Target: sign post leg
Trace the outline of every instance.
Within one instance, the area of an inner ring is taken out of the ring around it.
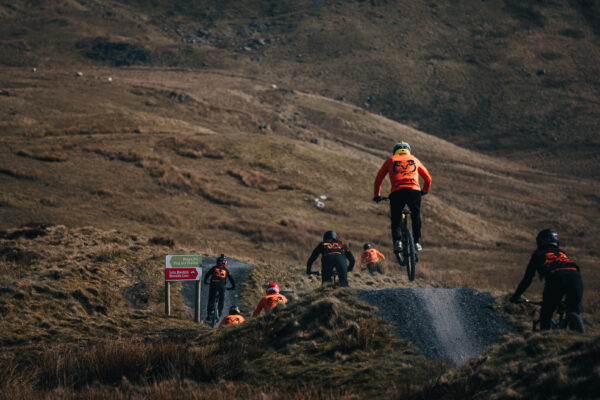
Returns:
[[[195,315],[195,322],[200,322],[201,308],[201,281],[197,279],[196,284],[196,294]]]
[[[170,283],[171,282],[167,281],[165,283],[165,311],[167,316],[170,316],[171,314],[171,307],[170,288]]]

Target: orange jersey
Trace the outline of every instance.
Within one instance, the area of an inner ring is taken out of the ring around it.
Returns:
[[[244,322],[245,322],[245,320],[241,315],[237,315],[233,314],[227,316],[220,322],[219,327],[233,325],[240,324]]]
[[[419,176],[424,180],[423,192],[429,192],[431,183],[431,176],[423,164],[414,156],[410,154],[397,154],[387,159],[380,169],[376,177],[374,185],[374,196],[379,196],[381,191],[381,184],[388,173],[391,185],[391,192],[401,189],[410,189],[420,191]]]
[[[366,250],[362,253],[361,260],[361,265],[365,264],[370,263],[378,262],[380,259],[385,259],[384,255],[377,250],[373,248],[371,248]]]
[[[252,315],[254,317],[258,316],[263,309],[267,312],[276,307],[280,303],[287,303],[287,298],[280,294],[270,294],[263,297],[260,301]]]

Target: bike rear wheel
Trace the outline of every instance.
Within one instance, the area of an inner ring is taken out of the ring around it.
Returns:
[[[220,295],[217,291],[214,302],[213,307],[210,318],[210,324],[211,328],[215,328],[217,325],[219,321],[220,317],[218,309],[219,299]]]
[[[581,333],[585,333],[585,330],[582,318],[581,317],[578,313],[572,312],[570,312],[566,314],[566,324],[567,328]]]
[[[415,279],[416,259],[416,250],[413,237],[411,230],[407,229],[405,232],[405,239],[406,245],[404,251],[404,260],[406,267],[409,281],[413,281]]]

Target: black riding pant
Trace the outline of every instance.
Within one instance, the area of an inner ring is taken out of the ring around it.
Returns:
[[[338,274],[339,283],[341,286],[348,287],[347,274],[347,268],[346,257],[342,255],[329,255],[322,257],[322,283],[331,283],[334,269]]]
[[[219,301],[218,305],[219,315],[223,316],[222,312],[224,304],[225,290],[225,285],[215,284],[211,284],[209,287],[208,305],[207,312],[207,317],[213,308],[214,303],[217,292],[219,293]]]
[[[583,285],[580,273],[576,271],[560,271],[553,274],[549,272],[546,276],[546,283],[543,294],[543,302],[540,317],[540,329],[551,329],[551,324],[552,314],[554,313],[563,297],[565,297],[565,303],[567,307],[567,312],[574,312],[579,313],[580,311],[583,292]]]
[[[413,236],[415,243],[419,242],[421,235],[421,224],[420,211],[422,195],[420,191],[409,189],[400,189],[393,192],[389,195],[390,203],[391,227],[392,237],[394,241],[401,240],[402,236],[401,230],[402,224],[402,212],[406,204],[410,210],[411,214]]]

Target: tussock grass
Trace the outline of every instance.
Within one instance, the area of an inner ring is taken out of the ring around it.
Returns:
[[[266,177],[258,171],[245,170],[240,168],[233,169],[228,169],[227,172],[230,175],[238,179],[245,185],[249,187],[254,187],[266,192],[276,190],[280,188],[279,184],[274,180],[270,179]]]
[[[101,188],[93,190],[89,193],[96,195],[102,198],[108,198],[112,197],[121,196],[122,194],[113,190],[105,188]]]
[[[174,149],[176,153],[182,156],[192,158],[201,158],[203,157],[216,159],[220,159],[224,158],[225,154],[223,151],[217,149],[209,143],[196,138],[175,136],[171,136],[159,143],[165,146]]]
[[[39,176],[35,174],[30,171],[24,172],[14,168],[0,168],[0,174],[1,174],[12,177],[17,179],[30,180],[35,180],[39,178]]]
[[[102,262],[112,261],[117,258],[123,255],[126,250],[117,244],[110,243],[100,245],[95,253],[95,260]]]
[[[271,393],[277,387],[276,399],[287,393],[297,399],[330,398],[352,398],[352,393],[390,393],[387,382],[402,370],[402,378],[394,378],[396,385],[410,386],[426,378],[434,364],[414,354],[412,347],[396,341],[385,322],[373,317],[375,309],[360,302],[343,290],[312,294],[300,301],[239,326],[199,335],[182,335],[171,340],[140,339],[98,340],[27,348],[23,351],[5,353],[0,359],[0,385],[18,397],[22,393],[23,398],[36,393],[65,393],[71,396],[81,396],[93,389],[105,394],[115,384],[124,393],[134,396],[140,391],[151,398],[160,395],[152,389],[176,382],[180,385],[198,388],[220,383],[223,395],[248,389],[247,385],[260,390],[249,394]]]
[[[594,399],[598,397],[595,391],[599,378],[600,352],[600,338],[583,337],[566,331],[551,331],[542,333],[531,334],[523,338],[515,338],[495,347],[486,355],[472,361],[464,367],[446,374],[433,384],[429,385],[419,398],[426,399],[453,398],[477,398],[484,397],[493,399],[528,398],[560,399],[573,397],[579,399]]]
[[[26,149],[15,152],[19,156],[26,157],[41,161],[54,162],[63,162],[68,159],[68,155],[65,153],[58,150],[48,149]]]
[[[121,152],[115,152],[97,148],[86,150],[106,157],[111,160],[117,160],[134,163],[135,165],[144,169],[162,186],[179,191],[192,194],[197,194],[214,203],[224,205],[230,205],[246,207],[260,207],[264,205],[264,202],[236,194],[233,194],[220,189],[216,189],[207,179],[191,171],[182,170],[167,159],[154,156],[149,156],[140,154],[135,151]]]

